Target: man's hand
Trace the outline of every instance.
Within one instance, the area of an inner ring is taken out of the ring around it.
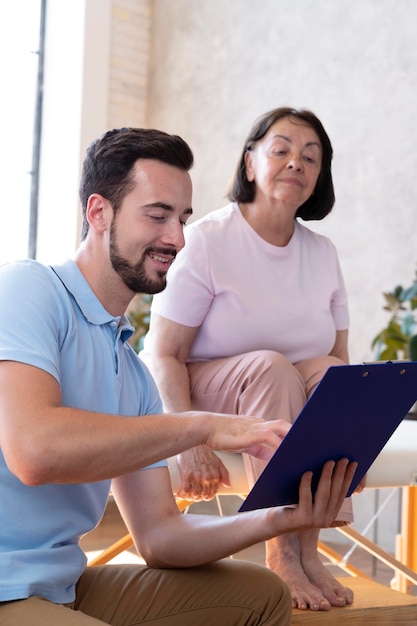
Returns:
[[[208,447],[227,452],[245,452],[263,460],[269,460],[291,427],[289,423],[283,420],[267,421],[259,418],[236,416],[230,416],[218,414],[208,414],[211,428],[205,442]]]
[[[297,532],[311,528],[327,528],[331,526],[338,513],[352,481],[357,467],[357,462],[350,462],[346,459],[342,459],[336,462],[330,460],[324,465],[314,498],[311,490],[312,472],[306,472],[302,477],[299,490],[299,504],[295,507],[282,510],[286,531]]]

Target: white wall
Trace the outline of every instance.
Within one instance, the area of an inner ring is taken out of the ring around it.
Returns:
[[[81,166],[87,146],[109,128],[130,125],[145,125],[148,89],[147,83],[150,23],[150,0],[73,0],[67,3],[60,0],[48,0],[46,26],[44,103],[39,210],[38,245],[37,259],[48,263],[71,257],[79,242],[81,219],[78,192]]]
[[[80,169],[86,146],[107,129],[107,115],[111,0],[73,0],[69,3],[61,0],[49,0],[47,4],[45,53],[45,73],[43,127],[41,153],[38,237],[37,257],[39,261],[49,263],[65,259],[72,255],[79,241],[79,222],[80,218],[78,192]]]
[[[334,176],[337,200],[333,213],[326,220],[309,225],[330,237],[337,245],[350,297],[351,320],[350,347],[352,361],[371,358],[370,341],[388,317],[383,311],[382,291],[389,290],[400,282],[411,283],[417,260],[417,233],[415,175],[417,168],[416,106],[417,98],[417,46],[416,41],[417,3],[413,0],[301,0],[295,3],[284,0],[154,0],[148,124],[182,135],[194,149],[196,163],[193,172],[195,212],[199,215],[223,205],[227,185],[245,137],[254,119],[271,108],[288,104],[312,109],[321,119],[332,140],[334,151]]]
[[[32,150],[38,57],[32,52],[38,50],[39,38],[39,3],[34,0],[19,0],[19,2],[0,3],[0,71],[2,88],[0,102],[0,118],[2,123],[0,159],[0,180],[2,195],[0,210],[0,264],[19,258],[27,257],[28,251],[31,187]],[[26,20],[20,19],[23,12]]]

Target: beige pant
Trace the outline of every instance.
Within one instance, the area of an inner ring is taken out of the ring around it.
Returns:
[[[269,420],[281,419],[293,423],[309,397],[329,367],[344,364],[340,359],[330,356],[324,356],[310,359],[293,364],[281,354],[270,350],[260,350],[235,356],[211,361],[192,363],[188,365],[193,409],[223,413],[254,416]],[[244,460],[249,482],[252,484],[265,465],[249,456]],[[351,499],[346,499],[339,513],[337,521],[344,522],[353,522]]]
[[[105,623],[114,626],[132,626],[143,624],[154,626],[265,626],[289,626],[291,621],[291,602],[288,588],[275,574],[261,566],[241,561],[224,560],[208,566],[189,569],[158,570],[139,565],[108,565],[87,568],[78,583],[76,602],[70,606],[57,605],[38,597],[0,604],[0,626],[98,626]]]

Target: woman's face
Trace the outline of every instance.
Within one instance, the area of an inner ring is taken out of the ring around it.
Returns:
[[[279,120],[271,127],[265,136],[254,145],[253,149],[245,154],[246,170],[248,181],[254,181],[256,186],[255,201],[274,204],[278,201],[283,203],[295,212],[313,193],[320,173],[322,160],[322,148],[318,135],[312,127],[296,118],[287,117]]]

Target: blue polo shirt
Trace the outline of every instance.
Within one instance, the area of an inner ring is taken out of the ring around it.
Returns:
[[[51,374],[60,383],[63,406],[126,416],[162,413],[161,401],[150,373],[127,342],[133,331],[126,317],[113,317],[102,306],[73,260],[52,269],[32,260],[25,260],[0,267],[0,360],[11,360],[33,365]],[[104,512],[110,488],[110,481],[78,484],[52,484],[30,487],[23,484],[8,470],[0,449],[0,602],[38,595],[57,603],[73,602],[75,595],[74,586],[86,566],[86,557],[78,545],[80,537],[98,524]],[[167,465],[164,460],[151,467]]]

